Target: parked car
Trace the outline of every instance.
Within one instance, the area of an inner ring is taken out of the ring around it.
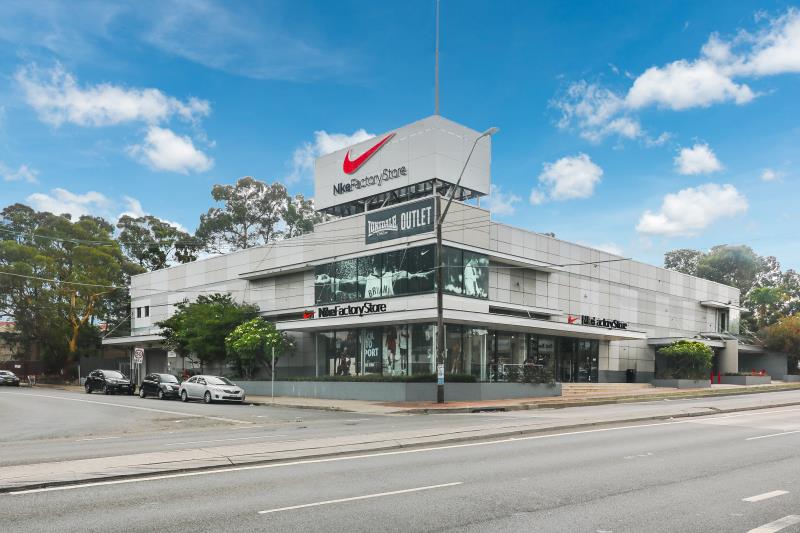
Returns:
[[[225,377],[206,375],[196,375],[183,382],[180,387],[180,399],[185,402],[191,399],[201,399],[207,404],[216,401],[233,401],[241,403],[245,400],[245,395],[244,390],[233,383]]]
[[[144,398],[149,395],[156,396],[160,399],[177,398],[179,397],[180,384],[177,378],[171,374],[157,373],[153,373],[145,376],[139,388],[139,394],[140,398]]]
[[[85,383],[85,390],[87,394],[97,391],[101,391],[105,394],[110,394],[118,392],[133,395],[135,391],[135,386],[128,377],[118,371],[112,370],[93,370],[87,377]]]
[[[0,385],[15,386],[20,386],[20,380],[13,372],[4,370],[0,370]]]

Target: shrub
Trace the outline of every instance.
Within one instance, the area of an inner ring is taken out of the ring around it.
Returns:
[[[696,341],[680,340],[659,349],[658,354],[664,358],[666,368],[659,369],[659,378],[672,379],[707,379],[712,366],[713,351],[707,345]]]
[[[281,378],[282,381],[306,381],[329,382],[393,382],[410,383],[427,382],[434,383],[438,380],[436,374],[421,374],[409,376],[401,375],[394,376],[374,374],[368,374],[366,375],[334,376],[327,375],[323,376],[299,376],[295,377]],[[476,376],[469,374],[447,374],[445,377],[445,382],[475,383],[477,380]]]

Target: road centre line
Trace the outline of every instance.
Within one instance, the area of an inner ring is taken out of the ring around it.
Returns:
[[[749,441],[756,440],[781,436],[800,433],[800,430],[793,430],[795,431],[790,431],[778,433],[764,435],[753,437],[747,438],[744,440]]]
[[[289,435],[283,434],[271,434],[273,435],[255,436],[221,439],[192,441],[172,443],[165,444],[165,446],[174,446],[188,444],[215,443],[218,442],[236,441],[258,439],[264,439],[276,437],[286,437]]]
[[[800,515],[788,515],[788,516],[753,529],[749,530],[748,533],[775,533],[790,526],[800,523]]]
[[[773,491],[741,499],[743,500],[741,501],[754,503],[775,497],[787,494],[790,492],[783,490],[776,490]]]
[[[330,500],[273,509],[261,511],[257,514],[268,514],[292,510],[333,504],[345,502],[369,499],[388,496],[415,492],[455,486],[463,484],[463,482],[450,482],[452,483],[441,484],[387,492],[373,494],[353,497]]]
[[[2,392],[0,395],[5,394],[25,396],[33,396],[60,400],[86,403],[90,403],[115,407],[153,412],[182,416],[186,417],[203,418],[213,420],[242,424],[253,424],[254,422],[230,418],[173,411],[137,406],[133,406],[99,401],[48,395],[28,393]]]
[[[118,436],[107,436],[105,437],[97,437],[78,439],[74,441],[77,442],[81,442],[92,441],[103,440],[118,439],[122,437]]]
[[[85,488],[189,477],[285,467],[311,464],[328,463],[400,455],[431,452],[450,449],[466,448],[533,440],[540,440],[578,435],[609,432],[623,430],[676,425],[694,422],[690,419],[683,419],[662,422],[605,428],[599,428],[566,432],[505,438],[501,439],[436,446],[369,453],[354,455],[347,455],[262,464],[220,468],[141,477],[94,482],[12,491],[4,493],[11,496]],[[800,411],[800,409],[793,409],[773,412]],[[744,417],[752,413],[741,413]],[[711,420],[716,417],[706,417]]]

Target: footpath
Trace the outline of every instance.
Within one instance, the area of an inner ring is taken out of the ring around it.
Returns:
[[[394,450],[411,447],[425,447],[465,441],[496,439],[540,433],[551,433],[614,424],[634,424],[649,421],[702,416],[777,407],[800,406],[800,389],[796,386],[774,385],[767,387],[716,388],[689,399],[686,392],[670,394],[643,394],[623,403],[624,399],[611,397],[588,399],[600,403],[554,409],[543,407],[539,399],[536,404],[520,401],[502,403],[504,408],[539,409],[529,413],[500,413],[493,415],[472,415],[431,417],[432,423],[421,429],[353,433],[349,431],[337,436],[280,442],[241,444],[43,463],[0,467],[0,493],[54,486],[103,481],[132,477],[142,477],[204,469],[312,459],[341,455]],[[430,412],[433,407],[426,405],[410,406],[365,402],[372,411],[355,409],[356,405],[326,399],[326,406],[306,404],[308,408],[336,408],[364,413],[383,414]],[[473,410],[486,410],[486,402],[473,402],[468,407]],[[452,410],[466,408],[450,404],[444,404]],[[403,427],[401,415],[397,427]],[[548,407],[556,407],[554,399]],[[301,406],[292,398],[295,407]],[[275,398],[276,406],[281,399]]]

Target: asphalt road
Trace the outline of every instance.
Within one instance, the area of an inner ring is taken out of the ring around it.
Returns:
[[[154,478],[47,489],[21,494],[0,494],[0,515],[4,531],[344,531],[564,531],[574,532],[746,531],[780,520],[789,525],[780,531],[800,531],[800,406],[774,409],[508,439],[257,466],[231,468],[227,471],[163,475]]]
[[[46,388],[24,389],[0,389],[0,466],[111,456],[148,452],[264,442],[284,442],[342,436],[356,432],[375,435],[398,430],[456,430],[462,428],[511,428],[521,424],[576,424],[620,417],[644,417],[662,415],[665,411],[696,412],[734,408],[744,405],[800,402],[800,391],[787,391],[754,395],[645,402],[640,403],[497,413],[417,416],[401,415],[368,415],[279,407],[168,401],[130,396],[86,394]]]

